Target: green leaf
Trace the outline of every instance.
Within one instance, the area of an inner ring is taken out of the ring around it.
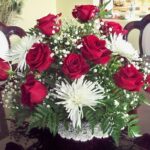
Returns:
[[[101,129],[102,127],[103,133],[109,132],[107,131],[111,132],[112,129],[110,119],[108,118],[106,119],[104,119],[101,124]]]
[[[139,120],[137,119],[133,119],[135,120],[131,120],[128,124],[128,126],[132,126],[138,124]]]
[[[119,143],[119,142],[121,131],[120,131],[117,129],[113,130],[113,131],[111,135],[115,142],[118,147]]]
[[[110,0],[107,2],[103,3],[103,5],[100,5],[100,9],[105,9],[107,5],[112,1]]]
[[[35,108],[35,112],[32,115],[29,128],[31,129],[32,128],[37,127],[41,128],[45,128],[45,127],[50,129],[51,133],[55,135],[56,134],[58,129],[59,119],[57,113],[54,112],[51,108],[47,108],[43,105],[39,105]]]
[[[143,103],[149,106],[150,106],[150,102],[148,98],[144,98],[143,101]]]
[[[128,127],[128,133],[129,137],[136,137],[140,135],[139,132],[140,134],[140,130],[139,126],[132,126]]]

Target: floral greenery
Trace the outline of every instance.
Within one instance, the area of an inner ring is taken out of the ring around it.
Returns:
[[[80,54],[80,44],[82,37],[89,35],[94,35],[98,37],[107,41],[109,46],[109,41],[111,41],[111,35],[105,36],[103,34],[99,29],[94,26],[97,24],[97,19],[104,15],[104,8],[95,18],[87,22],[81,23],[80,25],[73,22],[72,21],[64,23],[60,31],[53,35],[49,36],[43,34],[36,26],[29,31],[27,36],[31,36],[39,38],[40,43],[44,43],[48,45],[53,51],[54,55],[54,61],[48,69],[41,72],[34,70],[31,71],[29,66],[24,70],[20,70],[23,72],[19,73],[15,71],[8,81],[8,86],[6,83],[6,90],[10,91],[10,86],[14,87],[15,91],[14,90],[10,92],[11,97],[12,101],[8,100],[12,105],[11,109],[19,125],[27,119],[30,125],[29,129],[36,127],[41,128],[49,128],[51,132],[55,135],[57,134],[60,123],[63,123],[67,130],[71,118],[68,117],[68,113],[65,108],[60,105],[60,100],[57,96],[56,89],[56,84],[60,84],[65,80],[69,87],[73,82],[77,83],[80,79],[71,79],[62,72],[61,68],[64,61],[63,59],[70,53],[75,53]],[[86,80],[95,83],[103,88],[103,98],[99,98],[97,105],[89,107],[87,105],[83,105],[82,110],[84,115],[81,121],[89,123],[91,128],[91,132],[94,132],[95,125],[99,125],[102,131],[113,137],[117,144],[122,130],[127,128],[129,136],[134,137],[139,134],[139,129],[137,125],[138,119],[136,114],[132,113],[132,110],[136,109],[140,104],[144,102],[144,98],[142,94],[138,91],[130,91],[126,89],[121,88],[116,85],[114,81],[114,74],[125,64],[130,64],[132,63],[125,58],[120,56],[119,54],[115,55],[112,54],[110,59],[107,64],[95,64],[92,62],[88,61],[90,68],[88,73],[84,74]],[[36,81],[39,85],[39,80],[48,89],[48,93],[43,102],[37,103],[34,107],[27,106],[23,104],[20,100],[22,95],[20,89],[25,81],[28,74],[33,74],[37,81]],[[82,126],[75,126],[81,130],[82,130]],[[10,97],[6,97],[6,99],[10,99]],[[101,24],[99,21],[98,19],[98,23]],[[135,62],[131,62],[135,64]]]

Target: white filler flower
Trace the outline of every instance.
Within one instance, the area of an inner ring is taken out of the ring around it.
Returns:
[[[111,35],[111,43],[107,44],[111,47],[109,47],[111,51],[112,51],[114,55],[118,55],[118,54],[123,57],[127,58],[129,61],[138,60],[139,58],[139,56],[138,51],[133,48],[132,44],[127,41],[123,39],[123,35],[122,34],[116,35],[115,33],[112,37]]]
[[[17,69],[21,71],[25,70],[26,66],[26,55],[29,49],[31,49],[32,45],[40,40],[38,39],[40,38],[38,38],[34,36],[26,36],[24,37],[17,42],[17,44],[12,47],[9,54],[9,61],[12,61],[13,64],[17,64],[16,63],[18,64]]]
[[[68,114],[69,112],[68,118],[70,118],[73,124],[73,127],[80,127],[81,129],[81,120],[83,117],[83,112],[82,108],[85,106],[87,106],[94,110],[93,106],[94,107],[100,102],[98,101],[104,97],[103,94],[104,90],[103,89],[99,84],[97,87],[97,84],[98,83],[85,80],[84,81],[84,76],[76,80],[74,80],[72,84],[71,84],[66,81],[64,83],[62,80],[61,84],[56,84],[56,89],[55,89],[57,94],[56,97],[63,100],[61,101],[56,103],[58,104],[63,104],[66,110]]]

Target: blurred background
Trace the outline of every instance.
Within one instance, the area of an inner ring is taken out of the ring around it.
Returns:
[[[8,24],[14,24],[20,26],[24,29],[26,30],[35,25],[36,23],[36,19],[48,14],[48,13],[52,13],[56,14],[61,12],[63,14],[61,18],[71,18],[71,13],[74,6],[80,4],[91,4],[98,5],[101,3],[109,1],[110,0],[41,0],[0,0],[0,21],[1,21]],[[125,20],[134,20],[144,16],[145,15],[149,13],[150,13],[150,0],[111,0],[110,5],[109,3],[108,9],[112,9],[112,14],[114,14],[110,17],[114,19]]]

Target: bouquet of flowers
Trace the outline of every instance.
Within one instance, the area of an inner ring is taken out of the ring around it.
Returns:
[[[15,45],[5,57],[0,59],[0,71],[1,69],[0,79],[1,83],[5,81],[5,89],[2,94],[3,100],[3,105],[12,110],[11,113],[16,119],[19,125],[25,121],[29,121],[29,129],[37,127],[40,128],[48,128],[54,135],[58,133],[66,138],[72,138],[76,140],[87,140],[93,137],[105,137],[112,136],[117,143],[122,130],[127,129],[129,136],[133,137],[139,135],[139,129],[137,126],[138,119],[136,114],[130,112],[136,109],[140,104],[146,101],[141,91],[144,90],[150,92],[150,73],[148,69],[142,66],[142,62],[137,51],[133,48],[131,44],[123,39],[123,35],[127,33],[117,22],[102,21],[101,17],[109,13],[105,9],[105,4],[99,8],[93,5],[83,5],[77,6],[73,9],[72,14],[76,21],[62,22],[60,18],[61,14],[56,15],[50,14],[37,20],[37,24]],[[85,137],[82,135],[86,133]]]

